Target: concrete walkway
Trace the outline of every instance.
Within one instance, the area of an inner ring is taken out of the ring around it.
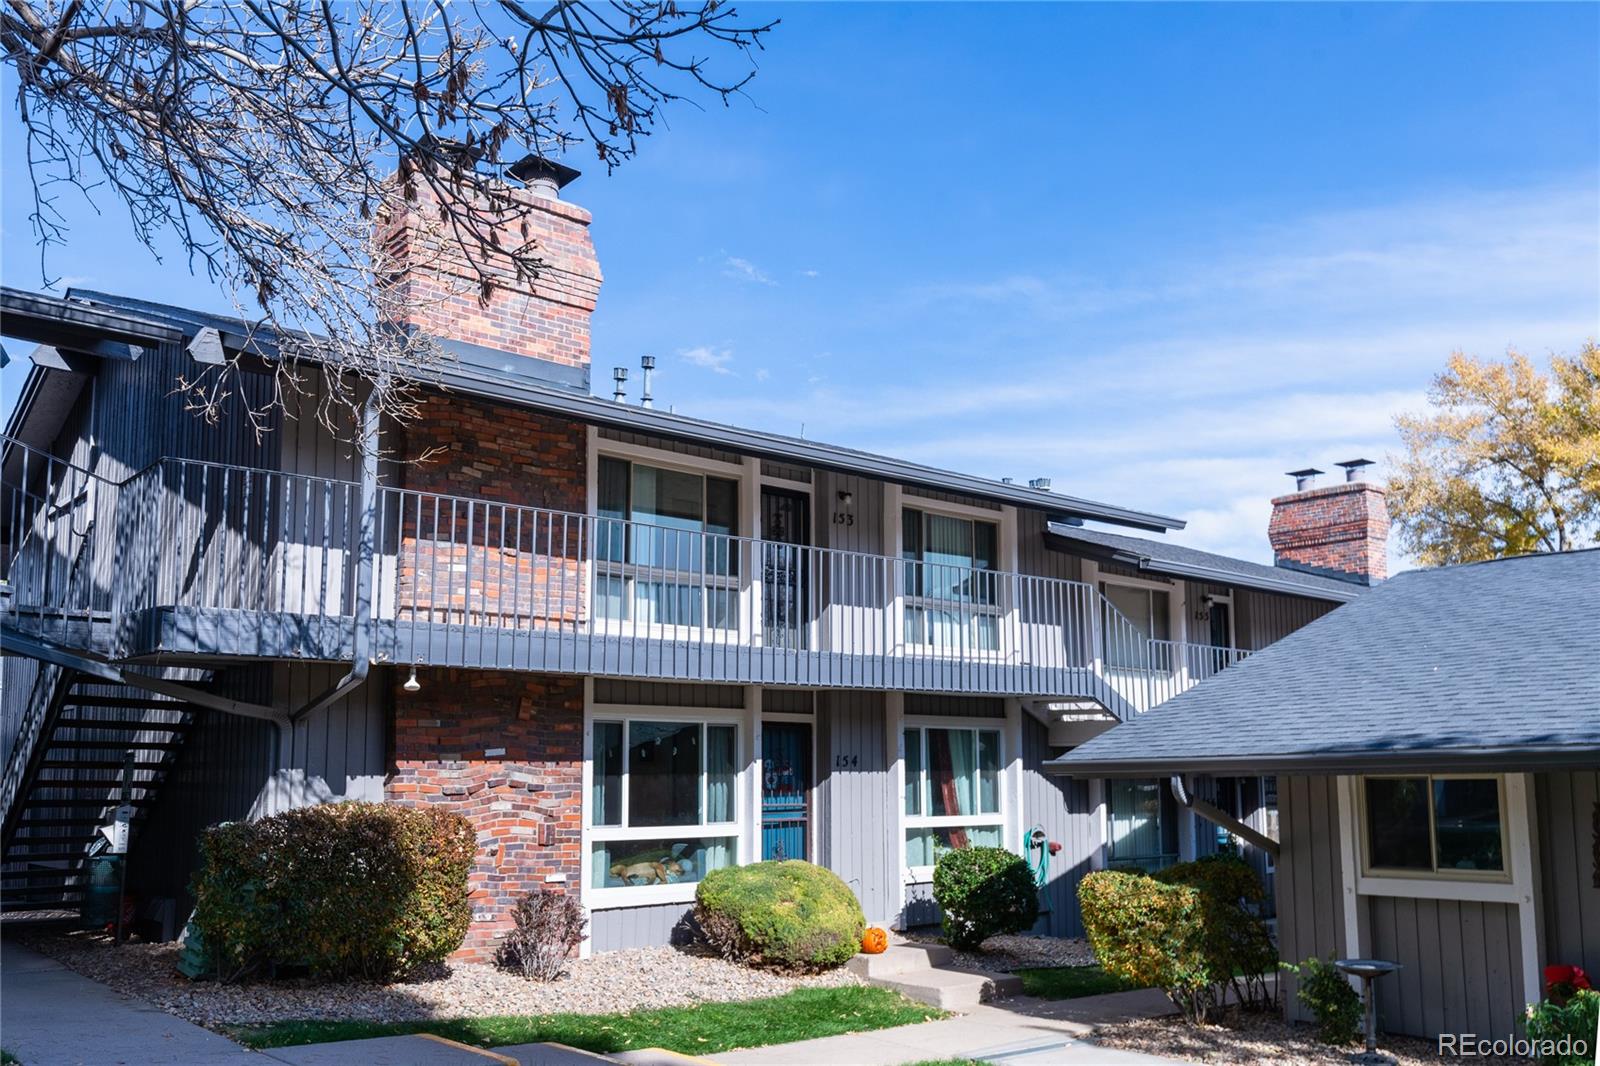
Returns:
[[[998,1063],[1128,1066],[1172,1063],[1171,1059],[1099,1047],[1085,1040],[1095,1023],[1171,1014],[1171,1004],[1159,990],[1144,990],[1058,1001],[1016,997],[973,1008],[958,1017],[915,1025],[751,1049],[710,1056],[718,1065],[767,1064],[774,1066],[814,1066],[825,1062],[837,1066],[896,1066],[923,1061],[966,1058]]]
[[[0,1045],[27,1066],[228,1066],[235,1064],[263,1066],[264,1058],[223,1037],[164,1012],[143,1001],[119,993],[6,938],[0,941]]]

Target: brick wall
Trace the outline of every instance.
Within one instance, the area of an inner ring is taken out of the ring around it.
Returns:
[[[457,959],[491,961],[499,938],[511,924],[507,911],[521,894],[536,888],[563,886],[545,881],[549,875],[564,875],[566,890],[577,894],[580,884],[583,679],[504,672],[422,669],[417,672],[421,690],[412,694],[396,686],[393,770],[384,795],[388,801],[409,805],[440,804],[467,816],[477,830],[479,856],[471,875],[473,923]]]
[[[1359,576],[1372,582],[1386,577],[1386,543],[1389,525],[1384,489],[1366,482],[1348,482],[1337,485],[1311,489],[1275,498],[1268,532],[1277,562]]]
[[[484,300],[477,270],[464,254],[460,242],[437,223],[437,200],[424,182],[417,183],[418,198],[405,213],[379,222],[378,239],[388,293],[403,320],[441,338],[458,340],[572,367],[587,368],[590,362],[590,321],[603,279],[589,229],[591,214],[577,205],[522,190],[512,191],[513,207],[494,221],[503,248],[521,253],[528,248],[543,262],[536,278],[518,277],[509,255],[477,257],[494,284]]]

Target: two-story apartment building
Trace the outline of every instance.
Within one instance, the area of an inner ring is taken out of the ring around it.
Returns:
[[[173,384],[238,351],[268,369],[277,354],[241,321],[102,293],[3,293],[4,336],[38,343],[3,444],[4,908],[72,907],[85,896],[84,851],[112,807],[131,751],[135,818],[128,884],[148,913],[181,923],[197,835],[206,824],[343,798],[451,805],[480,831],[468,957],[487,957],[518,893],[557,884],[582,895],[596,951],[668,941],[707,869],[775,857],[807,858],[832,868],[857,892],[870,921],[906,925],[931,920],[930,871],[941,850],[980,844],[1016,849],[1040,870],[1048,932],[1078,933],[1075,883],[1097,865],[1160,865],[1216,846],[1215,828],[1180,811],[1156,781],[1080,781],[1045,775],[1043,763],[1356,597],[1382,570],[1382,492],[1359,481],[1282,497],[1273,524],[1278,567],[1179,548],[1150,535],[1182,528],[1177,518],[596,397],[589,392],[589,320],[602,281],[584,210],[557,196],[557,179],[537,175],[519,197],[549,263],[536,283],[504,285],[488,300],[445,298],[438,265],[408,270],[408,220],[389,220],[398,276],[418,293],[416,323],[441,338],[453,358],[404,425],[371,416],[339,437],[310,415],[317,395],[298,395],[259,438],[242,420],[209,423],[186,412]],[[1271,835],[1271,778],[1211,780],[1212,801]]]

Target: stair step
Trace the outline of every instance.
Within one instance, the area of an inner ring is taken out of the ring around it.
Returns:
[[[1022,978],[1007,974],[990,975],[949,969],[931,969],[898,976],[872,979],[870,984],[896,991],[909,998],[938,1008],[958,1011],[972,1009],[989,1000],[1019,994],[1022,990]]]
[[[123,801],[116,798],[30,798],[23,803],[24,808],[79,807],[99,807],[120,805]],[[129,805],[137,807],[147,805],[153,801],[153,797],[136,797],[126,801]]]
[[[895,943],[879,954],[859,954],[848,960],[846,967],[850,972],[865,979],[896,976],[925,970],[948,963],[953,957],[953,951],[945,945],[914,943]]]
[[[108,719],[104,720],[70,717],[57,717],[55,725],[59,727],[137,732],[149,731],[184,732],[192,728],[189,722],[150,722],[122,719]]]
[[[22,883],[31,884],[79,878],[85,876],[85,872],[81,870],[57,869],[57,870],[19,871],[11,871],[0,873],[0,884],[9,883]]]
[[[47,749],[146,751],[174,751],[182,747],[181,742],[127,741],[107,740],[85,740],[81,739],[59,740],[52,738],[46,745]]]
[[[119,760],[58,760],[46,759],[39,763],[39,769],[107,769],[120,770],[124,764]],[[161,764],[155,763],[141,763],[137,762],[133,765],[135,770],[156,770],[161,768]]]
[[[62,706],[67,707],[125,708],[182,711],[187,713],[189,705],[179,701],[162,699],[154,697],[124,697],[93,695],[67,695]]]

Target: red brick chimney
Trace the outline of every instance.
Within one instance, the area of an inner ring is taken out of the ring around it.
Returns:
[[[1311,483],[1321,471],[1312,469],[1290,472],[1297,480],[1297,492],[1274,499],[1269,534],[1276,565],[1369,584],[1387,577],[1386,546],[1389,524],[1384,488],[1361,480],[1361,469],[1372,464],[1366,460],[1353,460],[1337,464],[1346,470],[1346,482],[1318,488]]]
[[[519,250],[529,244],[544,266],[533,280],[518,277],[508,254],[482,257],[494,285],[486,302],[482,300],[478,274],[446,224],[437,222],[436,198],[426,182],[416,183],[417,197],[402,217],[387,220],[380,226],[379,239],[400,321],[418,327],[464,354],[468,345],[493,351],[475,353],[480,361],[502,352],[541,361],[526,366],[503,360],[498,367],[588,392],[590,358],[590,322],[603,278],[589,231],[591,216],[586,209],[559,199],[559,190],[578,176],[578,171],[532,155],[509,168],[508,175],[523,186],[511,191],[512,207],[495,220],[502,247]]]

